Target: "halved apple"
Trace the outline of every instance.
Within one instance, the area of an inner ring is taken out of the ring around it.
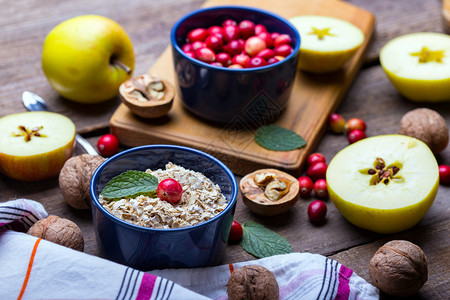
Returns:
[[[343,67],[348,60],[353,56],[363,43],[365,38],[363,32],[357,27],[351,23],[334,17],[314,15],[307,15],[303,16],[296,16],[288,20],[296,27],[300,34],[301,42],[298,65],[301,70],[317,73],[323,73],[335,71]]]
[[[426,32],[403,35],[390,41],[381,49],[380,56],[380,62],[386,74],[394,86],[402,95],[411,100],[416,101],[428,101],[432,102],[443,101],[450,101],[450,36],[445,34]]]
[[[348,146],[335,155],[329,164],[327,169],[326,178],[330,197],[337,208],[346,219],[355,225],[379,233],[388,234],[402,231],[412,227],[420,221],[433,203],[439,186],[439,174],[438,165],[433,154],[427,145],[419,140],[408,136],[392,134],[394,135],[382,135],[364,139]]]
[[[0,171],[6,175],[12,178],[24,181],[33,181],[46,179],[54,177],[58,175],[66,160],[72,156],[74,148],[76,130],[75,126],[71,120],[63,115],[51,112],[25,112],[21,113],[11,114],[0,118]]]

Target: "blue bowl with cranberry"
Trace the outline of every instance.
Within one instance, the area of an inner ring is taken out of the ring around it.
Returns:
[[[278,118],[287,107],[297,70],[298,54],[300,46],[300,37],[298,31],[289,21],[271,12],[256,8],[241,6],[219,6],[196,10],[181,18],[171,29],[171,42],[174,68],[176,75],[176,88],[183,104],[186,109],[202,119],[222,123],[240,122],[257,125],[273,121]]]
[[[139,270],[147,270],[167,268],[189,268],[210,266],[219,264],[223,257],[234,215],[238,190],[236,179],[228,167],[211,155],[192,148],[172,145],[146,145],[123,151],[108,159],[97,168],[92,177],[90,183],[91,207],[97,243],[103,257]],[[106,184],[114,177],[128,170],[135,170],[139,171],[165,169],[165,165],[169,162],[203,174],[213,182],[219,186],[228,204],[224,209],[212,218],[199,224],[187,227],[168,229],[158,229],[140,226],[123,220],[109,212],[100,202],[99,196]]]

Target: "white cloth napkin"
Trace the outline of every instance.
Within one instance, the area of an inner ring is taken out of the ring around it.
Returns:
[[[235,269],[250,264],[257,264],[265,267],[273,272],[280,287],[280,299],[379,299],[379,291],[349,269],[335,261],[318,254],[296,253],[271,257],[257,260],[206,268],[153,270],[148,272],[143,272],[94,256],[77,251],[19,232],[4,228],[18,220],[28,228],[31,222],[47,215],[41,204],[30,200],[20,199],[0,204],[0,299],[159,299],[226,299],[226,285],[231,272]]]

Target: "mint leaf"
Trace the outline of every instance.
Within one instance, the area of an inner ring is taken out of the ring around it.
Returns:
[[[273,124],[262,126],[256,130],[255,141],[261,146],[269,150],[280,151],[288,151],[297,149],[306,146],[306,141],[302,137],[293,131]]]
[[[288,243],[286,239],[276,233],[257,223],[252,221],[246,221],[242,227],[243,229],[243,236],[240,244],[245,251],[253,255],[258,258],[262,258],[271,256],[275,255],[291,253],[292,249],[291,245]]]
[[[124,198],[132,198],[141,195],[146,195],[151,196],[155,195],[158,184],[158,179],[154,176],[145,172],[133,170],[129,170],[115,177],[108,182],[100,194],[105,198],[111,200],[118,200]]]

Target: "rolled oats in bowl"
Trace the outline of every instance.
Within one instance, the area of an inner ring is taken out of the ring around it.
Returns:
[[[201,223],[211,219],[225,209],[228,203],[219,186],[215,184],[202,173],[187,169],[169,162],[165,169],[151,170],[146,170],[146,172],[156,177],[160,183],[164,179],[170,178],[177,181],[181,184],[183,191],[181,199],[178,203],[174,204],[162,200],[155,196],[140,195],[132,198],[125,198],[112,200],[106,199],[101,196],[99,198],[100,203],[104,207],[112,214],[122,220],[136,225],[153,228],[164,229],[187,227]]]

